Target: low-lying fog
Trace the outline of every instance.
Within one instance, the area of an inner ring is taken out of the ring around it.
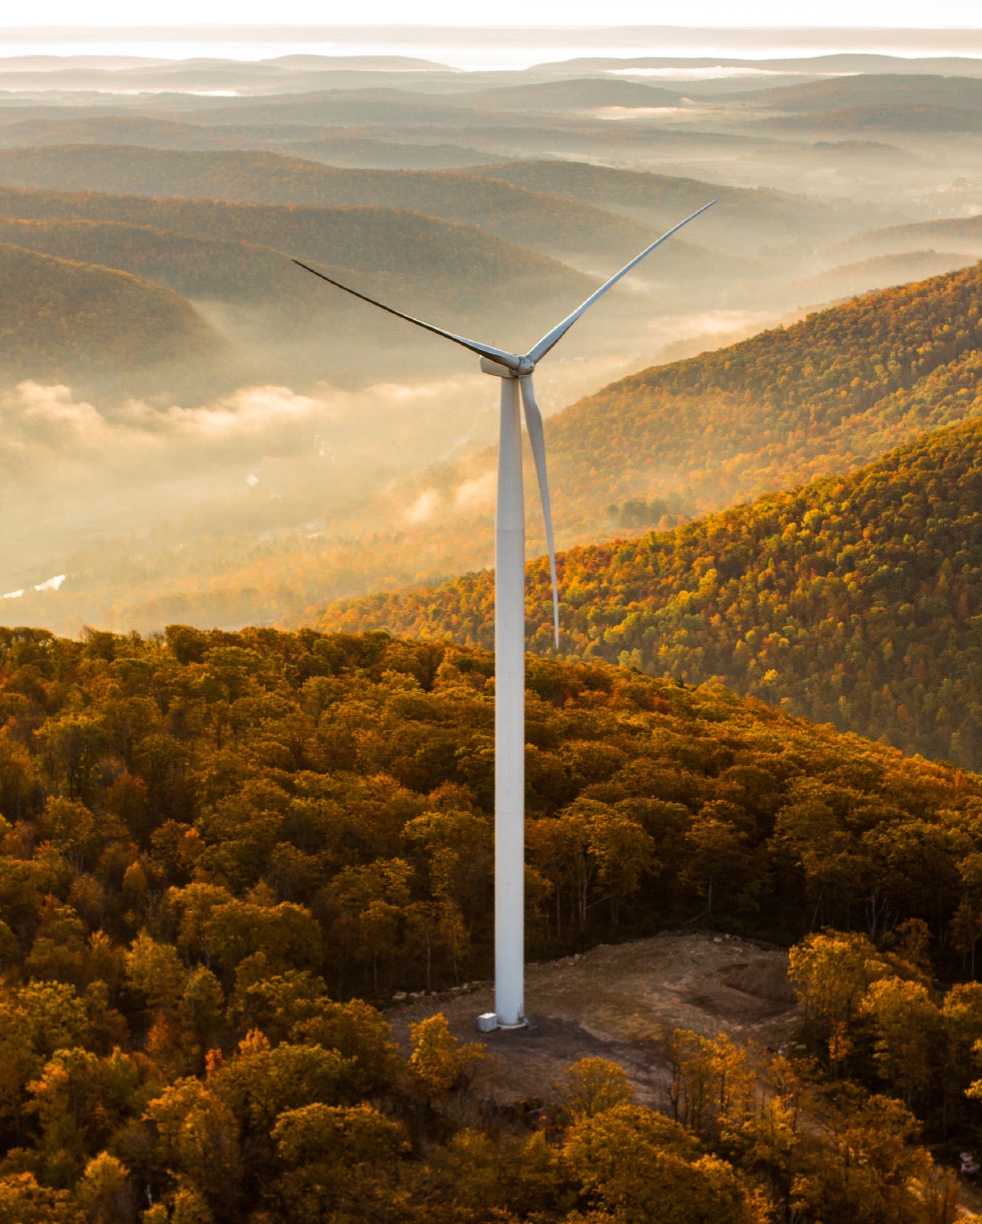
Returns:
[[[539,402],[548,416],[631,372],[725,345],[844,297],[962,267],[982,254],[982,60],[895,59],[842,44],[843,53],[799,60],[779,41],[752,54],[784,56],[753,64],[716,50],[711,64],[674,61],[650,46],[580,47],[572,64],[522,62],[519,70],[460,71],[434,52],[435,64],[277,55],[267,47],[183,65],[180,50],[122,48],[131,59],[43,57],[0,65],[0,145],[41,174],[54,148],[85,144],[92,175],[116,173],[128,146],[213,152],[251,150],[326,166],[386,169],[483,166],[491,180],[527,160],[541,168],[529,188],[604,210],[608,226],[658,225],[694,192],[699,202],[728,187],[776,189],[779,195],[734,193],[676,248],[665,247],[582,321],[536,373]],[[0,620],[76,632],[85,623],[146,632],[176,619],[207,625],[295,617],[307,604],[490,563],[489,538],[438,538],[440,521],[490,509],[494,495],[486,449],[496,440],[498,387],[464,351],[336,295],[294,311],[292,292],[272,302],[256,289],[193,305],[226,345],[208,368],[189,365],[154,379],[75,377],[53,368],[0,381]],[[517,239],[490,188],[456,267],[435,276],[431,247],[395,276],[392,302],[495,345],[529,344],[574,303],[568,278],[554,303],[496,291],[498,272],[467,276],[501,235],[570,264],[556,277],[611,274],[593,223],[535,240],[532,208]],[[276,244],[279,236],[202,232],[242,275],[280,277],[270,249],[255,247],[255,269],[232,241]],[[151,253],[190,299],[208,289],[191,289],[189,231]],[[39,251],[144,274],[121,260],[124,243],[82,256],[53,247],[55,230],[33,237]],[[142,192],[144,187],[18,180],[12,168],[3,189]],[[552,174],[561,163],[663,175],[652,179]],[[177,170],[145,195],[194,197]],[[463,206],[450,186],[441,219],[458,224]],[[531,493],[529,517],[533,550],[540,520]],[[448,299],[459,283],[469,287],[460,309]],[[231,169],[227,199],[240,199]],[[386,54],[418,55],[407,43]],[[354,276],[374,275],[371,258]]]
[[[192,537],[220,531],[264,532],[308,524],[311,532],[324,532],[333,518],[357,516],[358,507],[395,477],[496,441],[498,383],[484,374],[466,372],[472,361],[462,352],[460,374],[431,379],[377,382],[354,392],[321,383],[301,392],[284,385],[250,385],[202,404],[127,399],[116,403],[90,403],[67,386],[26,381],[0,394],[0,519],[4,523],[0,594],[35,585],[66,566],[68,555],[81,548],[104,548],[111,564],[116,549],[132,549],[152,528],[169,536],[171,548]],[[663,355],[674,359],[751,334],[768,316],[744,311],[713,311],[687,316],[656,318],[647,324],[644,348],[579,357],[574,334],[539,367],[536,383],[541,408],[546,416]]]

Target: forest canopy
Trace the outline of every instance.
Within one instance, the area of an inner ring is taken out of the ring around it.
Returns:
[[[982,423],[977,420],[923,437],[846,478],[831,477],[641,539],[574,549],[559,556],[561,652],[609,661],[698,684],[714,679],[799,715],[976,770],[982,765],[982,679],[979,628],[982,603]],[[440,586],[337,602],[317,620],[321,628],[367,628],[486,645],[492,641],[493,575],[468,574]],[[551,591],[543,562],[535,562],[527,600],[527,633],[536,652],[552,654]],[[978,355],[962,363],[965,373],[982,368]]]
[[[528,921],[531,955],[548,955],[693,919],[800,940],[816,921],[838,923],[845,933],[802,941],[792,964],[820,1060],[870,1082],[843,1090],[810,1063],[760,1065],[729,1041],[670,1034],[672,1119],[636,1105],[622,1069],[594,1058],[569,1069],[560,1107],[523,1124],[479,1114],[477,1092],[488,1051],[451,1036],[440,1014],[415,1025],[408,1057],[398,1054],[382,1011],[394,989],[445,987],[490,969],[493,658],[483,650],[389,638],[250,629],[235,634],[173,626],[157,640],[92,632],[75,642],[32,629],[0,630],[0,1143],[0,1209],[10,1221],[116,1222],[250,1224],[338,1221],[369,1210],[383,1224],[481,1224],[489,1218],[542,1224],[650,1221],[654,1194],[684,1221],[764,1224],[770,1209],[795,1210],[804,1224],[853,1224],[863,1203],[869,1224],[952,1224],[955,1187],[914,1140],[919,1124],[957,1144],[974,1119],[972,1043],[982,1036],[982,1006],[969,985],[943,1013],[924,984],[928,940],[941,972],[970,972],[981,926],[982,780],[802,721],[708,684],[697,689],[604,664],[528,659]],[[953,1024],[934,1061],[920,1053],[904,1079],[894,1019],[909,994],[920,1025]],[[839,1046],[827,1045],[829,973],[840,976],[858,957],[866,968],[850,987]],[[848,1173],[858,1153],[869,1171],[859,1184]]]

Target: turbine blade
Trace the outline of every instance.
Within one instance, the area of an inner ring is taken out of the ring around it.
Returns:
[[[292,262],[328,283],[365,302],[374,305],[384,311],[462,346],[479,355],[491,358],[507,368],[517,372],[522,368],[522,362],[518,356],[454,334],[387,306],[332,279],[294,258]]]
[[[553,597],[555,645],[559,649],[559,608],[557,575],[544,435],[542,416],[536,401],[531,376],[522,376],[519,381],[528,432],[535,463],[544,517]]]
[[[623,277],[649,254],[684,226],[718,201],[714,200],[703,206],[684,220],[668,231],[634,258],[588,298],[571,314],[543,337],[526,355],[528,359],[535,363],[545,356],[585,311]]]

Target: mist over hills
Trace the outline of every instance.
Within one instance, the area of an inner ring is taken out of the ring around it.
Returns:
[[[746,334],[794,309],[955,267],[979,254],[965,232],[936,242],[915,227],[881,252],[850,245],[895,223],[972,209],[971,145],[949,143],[937,153],[904,131],[890,147],[863,139],[776,138],[753,128],[769,116],[816,124],[848,107],[971,107],[975,82],[865,61],[814,62],[812,79],[781,65],[777,92],[748,79],[653,79],[670,60],[497,74],[353,65],[281,92],[282,74],[319,73],[326,65],[219,66],[243,97],[202,97],[183,92],[90,96],[57,93],[6,97],[0,113],[0,236],[33,250],[130,272],[178,292],[233,343],[221,377],[159,386],[161,488],[174,489],[158,531],[57,566],[89,575],[36,598],[38,616],[72,608],[58,625],[111,608],[113,627],[155,627],[161,617],[227,624],[280,618],[337,595],[436,577],[487,562],[490,393],[449,348],[305,276],[286,259],[294,254],[378,299],[495,343],[520,347],[591,292],[596,280],[709,197],[720,201],[683,240],[674,239],[577,331],[576,353],[595,374],[577,380],[568,352],[542,370],[547,412],[622,373]],[[862,321],[824,336],[813,330],[788,345],[759,340],[757,381],[745,371],[686,388],[667,380],[633,388],[638,419],[620,412],[623,380],[551,422],[560,536],[568,545],[672,520],[826,472],[848,470],[962,411],[955,385],[963,348],[934,365],[933,316],[913,340],[929,354],[911,385],[899,336]],[[252,440],[229,448],[229,479],[203,483],[200,517],[185,498],[209,451],[187,460],[188,481],[176,483],[177,421],[222,422],[239,437],[259,401],[270,406]],[[323,162],[411,165],[474,159],[468,174],[333,168]],[[431,446],[407,447],[399,398],[422,413]],[[847,419],[836,421],[820,387],[814,420],[810,362],[827,373]],[[860,358],[866,332],[884,340],[893,383]],[[116,429],[120,408],[88,386],[69,391],[67,403],[93,402]],[[782,413],[771,404],[776,389],[798,387],[798,399]],[[378,462],[356,431],[379,429]],[[340,470],[322,482],[335,448]]]
[[[819,249],[818,254],[826,265],[863,257],[893,254],[929,247],[943,251],[967,251],[982,256],[982,216],[975,215],[965,217],[940,219],[895,226],[859,233],[850,238],[827,244]]]
[[[874,291],[880,288],[904,283],[959,269],[976,262],[976,255],[953,252],[927,250],[877,256],[852,264],[837,267],[825,273],[795,282],[790,289],[803,302],[840,298]]]
[[[734,101],[763,105],[775,110],[803,112],[812,111],[833,111],[850,107],[903,103],[911,106],[976,107],[982,102],[982,80],[965,77],[927,74],[884,73],[880,74],[862,74],[731,95]]]
[[[625,107],[677,107],[682,100],[682,94],[661,87],[620,80],[583,78],[581,79],[506,86],[496,89],[454,94],[455,104],[477,105],[484,108],[521,111],[597,109],[610,106]]]
[[[662,534],[570,551],[560,557],[562,652],[606,660],[699,684],[713,679],[793,713],[932,757],[944,757],[975,771],[982,763],[982,422],[975,420],[919,439],[847,477],[830,477]],[[441,638],[486,646],[493,638],[493,575],[468,574],[445,586],[334,604],[317,619],[318,627],[339,631],[381,629],[414,637]],[[527,603],[530,649],[551,654],[552,619],[547,569],[537,562]],[[975,377],[982,371],[982,357],[972,357]],[[977,381],[974,412],[981,408]]]
[[[222,338],[177,294],[124,272],[41,254],[11,244],[8,232],[0,233],[0,334],[4,343],[0,355],[0,376],[9,380],[89,376],[112,373],[121,368],[135,370],[163,363],[188,363],[219,355],[224,349]],[[15,458],[12,451],[6,458],[8,465]]]
[[[709,193],[719,201],[700,221],[700,233],[706,243],[755,251],[765,246],[770,248],[840,230],[853,233],[867,215],[883,216],[883,209],[843,199],[817,202],[806,197],[767,189],[737,188],[688,178],[618,169],[584,162],[552,160],[522,160],[507,164],[475,167],[469,173],[489,176],[527,189],[575,199],[626,214],[661,228],[703,205]]]
[[[762,126],[774,131],[810,130],[817,131],[852,132],[861,131],[892,133],[973,135],[981,131],[978,109],[909,104],[883,104],[845,108],[785,118],[774,118],[764,121]]]
[[[683,519],[774,489],[786,488],[825,475],[849,473],[923,433],[976,414],[979,400],[977,355],[982,314],[982,269],[973,268],[860,298],[742,342],[620,380],[546,420],[557,537],[561,546],[614,537],[625,528],[668,527]],[[79,576],[56,593],[30,599],[47,616],[84,616],[99,607],[114,627],[133,623],[145,631],[177,618],[186,623],[223,623],[317,616],[326,591],[336,597],[424,582],[493,563],[494,451],[472,448],[461,457],[393,479],[348,512],[324,517],[319,539],[309,540],[302,531],[283,531],[259,549],[249,536],[190,543],[179,566],[162,550],[123,570],[94,557],[74,563]],[[530,503],[528,524],[530,553],[544,547],[539,516]],[[547,391],[553,371],[547,364],[540,372],[540,393]],[[534,487],[534,473],[528,458],[525,480]]]
[[[271,206],[0,188],[0,225],[10,240],[50,254],[102,263],[152,279],[200,303],[224,303],[214,322],[242,345],[229,379],[321,379],[373,381],[402,366],[420,374],[446,366],[451,357],[439,345],[416,345],[407,359],[412,339],[400,325],[311,277],[291,262],[293,257],[313,262],[343,282],[399,307],[428,312],[435,322],[478,329],[486,335],[517,343],[586,297],[597,282],[545,256],[474,227],[392,209]],[[364,347],[377,354],[367,369],[360,353]]]
[[[448,307],[472,313],[480,301],[481,287],[491,281],[504,286],[521,285],[525,307],[546,302],[563,293],[586,296],[593,285],[591,279],[539,254],[467,226],[450,225],[388,210],[344,209],[341,216],[296,216],[296,210],[276,210],[286,216],[249,217],[206,207],[139,209],[121,197],[42,193],[26,193],[12,198],[0,188],[0,206],[9,213],[53,211],[57,216],[46,220],[0,218],[0,239],[45,253],[100,263],[157,281],[190,298],[276,304],[303,314],[327,311],[335,315],[350,313],[348,300],[329,293],[298,269],[289,256],[326,260],[352,274],[353,264],[366,263],[366,248],[380,241],[379,230],[398,233],[394,251],[401,264],[380,271],[377,258],[359,276],[360,283],[377,291],[409,293],[427,302],[441,295]],[[65,213],[132,216],[137,224],[114,220],[64,220]],[[235,236],[250,230],[283,244],[280,250]]]
[[[553,253],[560,249],[619,258],[635,252],[657,236],[644,224],[574,201],[560,199],[478,176],[439,172],[398,172],[345,170],[271,153],[244,151],[210,151],[150,150],[137,146],[72,146],[0,151],[0,178],[6,185],[169,197],[176,196],[257,203],[334,207],[349,205],[408,209],[449,220],[477,225],[499,236]]]

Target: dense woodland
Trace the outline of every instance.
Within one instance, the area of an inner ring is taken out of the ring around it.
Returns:
[[[981,923],[982,789],[978,777],[803,722],[710,685],[696,689],[602,664],[528,660],[528,913],[531,955],[548,955],[692,920],[801,941],[792,962],[816,1057],[763,1063],[727,1042],[666,1033],[672,1119],[635,1106],[620,1068],[591,1059],[570,1069],[561,1102],[533,1117],[482,1110],[490,1067],[486,1050],[454,1040],[439,1017],[419,1025],[402,1056],[392,1045],[382,1008],[395,988],[439,989],[488,973],[490,952],[493,660],[485,651],[389,638],[248,630],[235,634],[172,627],[159,640],[95,633],[73,642],[30,629],[0,631],[0,951],[1,1219],[12,1221],[200,1222],[413,1221],[642,1222],[654,1218],[699,1223],[952,1224],[955,1187],[915,1141],[921,1127],[942,1155],[973,1139],[982,1116],[968,1091],[979,1072],[969,1052],[982,1034],[982,988],[968,982],[939,1003],[929,973],[971,979]],[[817,939],[807,932],[827,922],[842,930]],[[950,1035],[923,1048],[932,1025]]]
[[[659,495],[683,499],[694,510],[712,509],[772,488],[784,488],[817,475],[855,468],[919,433],[968,416],[975,397],[974,358],[982,333],[982,270],[976,267],[864,296],[807,317],[797,324],[766,331],[742,343],[628,377],[577,403],[548,424],[549,442],[563,467],[559,507],[567,500],[585,509],[600,500],[603,505],[615,495]]]
[[[714,678],[797,714],[972,769],[982,766],[982,683],[979,626],[982,609],[982,422],[974,421],[923,437],[847,478],[832,477],[645,538],[571,550],[560,556],[562,651],[698,683]],[[493,639],[493,575],[465,575],[440,588],[426,588],[338,603],[324,613],[321,626],[374,628],[485,645]],[[542,562],[534,564],[527,607],[529,641],[542,654],[552,653],[551,591]]]

